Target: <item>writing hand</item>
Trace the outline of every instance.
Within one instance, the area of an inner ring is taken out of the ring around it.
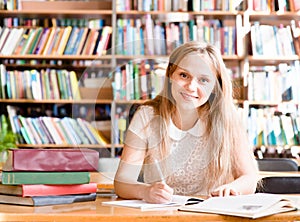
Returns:
[[[149,203],[167,203],[171,201],[172,200],[173,192],[174,192],[172,188],[167,185],[166,183],[162,182],[155,182],[145,189],[144,200]]]

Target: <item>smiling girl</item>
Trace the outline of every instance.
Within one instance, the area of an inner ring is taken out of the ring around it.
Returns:
[[[170,201],[173,194],[186,195],[224,196],[255,193],[258,177],[258,171],[252,150],[250,147],[245,129],[235,107],[232,96],[232,84],[219,50],[210,44],[197,42],[188,42],[175,49],[170,56],[163,90],[157,97],[141,105],[135,114],[128,128],[120,164],[114,180],[116,195],[126,199],[142,199],[151,203],[162,203]]]

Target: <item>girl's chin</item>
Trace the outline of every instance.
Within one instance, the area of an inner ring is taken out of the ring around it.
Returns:
[[[201,102],[197,102],[189,101],[184,101],[186,102],[182,102],[180,106],[182,107],[182,109],[186,110],[190,110],[195,109],[199,107],[205,103]]]

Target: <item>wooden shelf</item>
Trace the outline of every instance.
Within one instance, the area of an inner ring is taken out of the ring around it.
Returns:
[[[62,100],[64,99],[58,100],[39,100],[21,99],[0,99],[0,103],[10,103],[15,104],[19,103],[36,104],[109,104],[113,101],[109,99],[104,99],[98,100],[94,99],[71,100]]]
[[[295,19],[299,19],[300,15],[300,11],[298,12],[273,12],[255,11],[250,11],[245,13],[243,13],[249,15],[251,21],[252,20],[265,20],[267,19],[275,21],[274,20],[274,19],[279,20],[283,19],[286,20]]]
[[[83,144],[79,145],[75,144],[73,145],[55,144],[36,144],[38,145],[30,144],[18,144],[16,145],[20,148],[91,148],[100,149],[107,148],[111,148],[112,145],[110,144],[105,145],[105,146],[98,144]]]
[[[299,60],[300,58],[298,55],[294,55],[292,56],[278,56],[274,57],[266,56],[247,56],[247,60],[251,63],[271,64],[277,64],[281,62],[288,62],[292,61]]]
[[[105,17],[111,16],[113,12],[112,10],[51,10],[45,9],[40,11],[32,10],[14,10],[10,11],[4,10],[0,10],[0,17],[4,18],[5,17],[18,17],[35,18],[39,17],[40,18],[52,18],[64,16],[64,18],[85,18],[89,19]]]
[[[60,55],[62,56],[54,55],[43,55],[30,54],[26,55],[0,55],[0,59],[29,59],[48,60],[110,60],[112,59],[112,55],[104,55],[100,56],[96,55],[78,55],[80,56],[72,55]]]

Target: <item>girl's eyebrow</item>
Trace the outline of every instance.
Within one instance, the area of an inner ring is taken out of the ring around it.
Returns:
[[[189,75],[195,76],[191,74],[190,73],[189,71],[185,69],[180,67],[179,69],[178,67],[179,71],[183,71]],[[205,77],[210,78],[210,75],[205,74],[201,74],[200,73],[201,77]]]

